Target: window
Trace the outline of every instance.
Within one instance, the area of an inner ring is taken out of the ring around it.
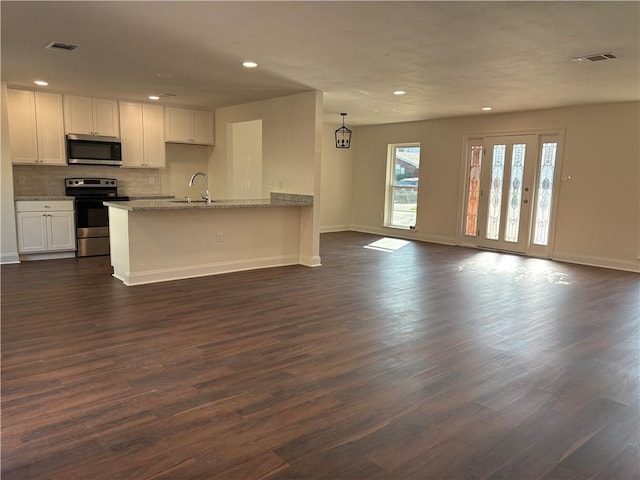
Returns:
[[[416,228],[417,200],[419,181],[420,144],[398,144],[389,146],[386,203],[385,225],[400,228]]]

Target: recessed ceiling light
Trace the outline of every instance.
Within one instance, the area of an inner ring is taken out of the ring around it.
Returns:
[[[492,107],[491,107],[485,106],[487,107],[482,107],[482,110],[485,111],[491,111],[492,109]]]
[[[159,100],[160,98],[160,97],[156,95],[152,95],[147,97],[151,100]]]
[[[246,68],[255,68],[259,65],[257,63],[250,61],[246,61],[241,64]]]
[[[41,86],[48,86],[48,82],[40,80],[37,80],[33,82],[36,83],[34,84]]]
[[[397,90],[392,93],[395,95],[399,95],[397,96],[404,95],[406,94],[406,91],[401,90]]]

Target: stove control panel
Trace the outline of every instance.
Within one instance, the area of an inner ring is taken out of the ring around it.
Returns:
[[[117,187],[117,179],[109,178],[65,178],[65,184],[67,188],[80,187],[92,187],[113,188]]]

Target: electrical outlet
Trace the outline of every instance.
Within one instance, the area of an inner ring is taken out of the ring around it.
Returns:
[[[216,236],[216,242],[219,243],[223,243],[224,241],[224,233],[222,232],[218,232]]]
[[[25,176],[19,176],[19,184],[25,184],[27,183],[26,178]]]
[[[151,176],[148,180],[149,180],[149,184],[152,185],[155,183],[155,178]]]

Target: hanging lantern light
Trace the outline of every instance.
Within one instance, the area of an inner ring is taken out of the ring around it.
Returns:
[[[346,113],[341,113],[343,122],[342,127],[338,128],[335,132],[336,148],[349,148],[351,139],[352,131],[344,125]]]

